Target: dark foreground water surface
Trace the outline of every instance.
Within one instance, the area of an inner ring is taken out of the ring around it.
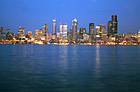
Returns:
[[[109,46],[95,45],[91,46],[73,45],[62,46],[58,45],[0,45],[0,92],[140,92],[140,46]]]

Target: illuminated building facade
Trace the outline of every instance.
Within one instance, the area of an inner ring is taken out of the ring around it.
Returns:
[[[52,22],[52,35],[56,35],[56,21],[55,18]]]
[[[18,35],[23,36],[25,35],[25,29],[20,26],[18,31]]]
[[[95,41],[96,35],[95,34],[94,23],[90,23],[89,26],[89,31],[90,41]]]
[[[30,30],[28,33],[28,36],[32,36],[32,32]]]
[[[63,24],[63,38],[64,40],[67,36],[67,31],[68,27],[67,23],[65,24]]]
[[[112,15],[112,35],[118,34],[117,33],[117,29],[118,31],[117,24],[118,26],[117,19],[117,15]]]
[[[101,33],[100,26],[96,26],[96,40],[100,40],[102,32]]]
[[[72,40],[76,40],[76,38],[78,30],[78,22],[75,18],[72,22]]]
[[[80,35],[82,40],[83,38],[83,34],[87,33],[86,32],[86,29],[84,28],[80,28]]]
[[[63,24],[60,23],[59,30],[61,40],[63,37]]]
[[[48,27],[47,24],[45,24],[42,26],[42,30],[43,36],[47,36],[46,35],[48,31]]]
[[[111,34],[113,36],[117,34],[118,30],[118,26],[117,15],[112,15],[112,21],[109,21],[108,24],[108,35],[110,38]]]
[[[101,33],[101,38],[104,42],[107,38],[107,33],[106,24],[100,24],[99,27],[100,25],[100,30],[102,34]]]
[[[140,43],[140,30],[139,28],[138,37],[138,43]]]
[[[68,25],[66,24],[62,24],[60,23],[59,29],[60,37],[61,39],[65,39],[67,36],[67,29]]]

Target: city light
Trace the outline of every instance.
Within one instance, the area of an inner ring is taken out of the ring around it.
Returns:
[[[89,33],[86,32],[86,28],[80,28],[80,31],[78,31],[78,21],[76,18],[73,20],[72,21],[72,29],[71,27],[69,32],[68,25],[67,23],[64,24],[60,22],[60,24],[58,32],[56,32],[56,19],[53,19],[52,22],[53,27],[52,28],[52,34],[48,32],[48,25],[46,24],[44,24],[40,30],[35,30],[35,35],[33,35],[31,31],[28,31],[28,33],[26,36],[25,32],[25,28],[24,28],[20,26],[17,34],[11,33],[9,29],[6,29],[6,33],[4,32],[3,31],[3,27],[0,27],[0,44],[49,44],[66,44],[64,45],[71,44],[90,45],[100,44],[101,45],[132,45],[136,44],[136,45],[140,44],[140,28],[138,34],[131,33],[126,33],[118,34],[118,26],[117,15],[112,15],[112,20],[108,22],[108,28],[107,30],[106,24],[100,24],[94,28],[94,23],[89,23]]]

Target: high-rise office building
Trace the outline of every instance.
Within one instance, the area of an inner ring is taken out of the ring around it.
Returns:
[[[72,22],[72,40],[76,40],[76,38],[78,30],[78,22],[75,18]]]
[[[112,15],[112,33],[113,35],[117,34],[117,28],[118,30],[117,25],[118,25],[117,20],[117,15]]]
[[[89,26],[89,33],[90,39],[91,41],[95,41],[96,36],[95,33],[94,27],[94,23],[90,23]]]
[[[67,36],[67,29],[68,25],[67,24],[63,24],[63,38],[65,39]]]
[[[118,30],[118,26],[117,15],[112,15],[112,21],[109,21],[108,24],[108,36],[112,36],[111,35],[113,36],[117,34]]]
[[[4,32],[3,31],[3,27],[0,26],[0,33]]]
[[[96,39],[99,40],[100,40],[102,32],[101,33],[100,26],[96,26]]]
[[[42,26],[42,30],[43,36],[47,36],[46,35],[48,31],[48,27],[47,24],[45,24]]]
[[[56,21],[55,18],[52,22],[52,35],[56,35]]]
[[[62,24],[60,23],[59,29],[60,37],[61,39],[65,39],[67,36],[67,29],[68,25],[66,24]]]
[[[100,25],[100,30],[102,34],[101,33],[101,38],[104,42],[107,38],[107,33],[106,24],[100,24],[99,27]]]
[[[24,36],[25,34],[25,29],[20,26],[18,31],[18,35]]]
[[[80,28],[80,35],[83,40],[83,34],[87,33],[86,32],[86,29],[84,28]]]

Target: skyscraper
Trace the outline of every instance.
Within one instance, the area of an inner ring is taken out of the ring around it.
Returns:
[[[106,24],[100,24],[99,27],[100,25],[100,30],[102,34],[101,33],[101,38],[104,42],[105,41],[107,37],[107,33]]]
[[[42,30],[43,36],[47,36],[46,35],[48,31],[48,27],[47,24],[45,24],[42,26]]]
[[[63,24],[63,38],[64,40],[67,36],[67,29],[68,25],[67,24]]]
[[[102,32],[101,33],[100,26],[96,26],[96,36],[97,40],[100,40]]]
[[[72,22],[72,40],[76,40],[76,38],[78,30],[78,22],[75,18]]]
[[[67,36],[67,29],[68,25],[66,24],[62,24],[60,23],[59,29],[60,37],[61,39],[65,39]]]
[[[112,33],[113,35],[117,34],[117,15],[112,15]]]
[[[51,22],[53,22],[52,25],[52,35],[56,35],[56,20],[55,19]]]
[[[90,41],[96,40],[95,39],[96,37],[94,27],[94,23],[90,23],[89,26],[89,31]]]
[[[25,34],[25,29],[20,26],[18,31],[18,35],[24,36]]]
[[[110,38],[111,34],[113,36],[117,34],[118,30],[118,26],[117,15],[112,15],[112,21],[109,21],[108,24],[108,35]]]

